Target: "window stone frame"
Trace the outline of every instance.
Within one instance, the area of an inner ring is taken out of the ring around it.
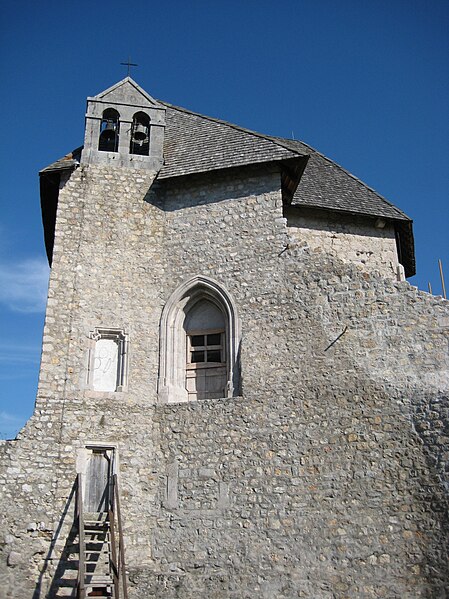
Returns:
[[[92,331],[90,331],[89,336],[90,343],[89,346],[87,376],[87,388],[98,393],[113,393],[126,391],[128,384],[128,354],[129,338],[124,329],[105,327],[97,327]],[[93,380],[96,342],[101,339],[112,339],[116,341],[118,346],[117,367],[117,384],[115,391],[103,391],[94,388]]]
[[[199,301],[204,300],[212,302],[222,311],[225,318],[225,346],[227,369],[226,397],[233,397],[239,395],[240,385],[240,376],[239,357],[241,334],[241,328],[236,305],[228,291],[215,280],[204,276],[198,275],[185,282],[174,291],[163,308],[160,324],[160,363],[158,385],[158,403],[179,403],[188,401],[188,394],[185,383],[186,371],[186,333],[183,326],[185,318],[190,309]]]

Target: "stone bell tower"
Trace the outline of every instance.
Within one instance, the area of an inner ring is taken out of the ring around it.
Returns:
[[[84,147],[80,164],[98,164],[158,171],[162,165],[165,121],[165,108],[151,97],[135,82],[129,76],[98,95],[87,98],[87,108]]]

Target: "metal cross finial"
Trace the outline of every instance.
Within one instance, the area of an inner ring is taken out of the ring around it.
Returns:
[[[138,65],[130,62],[130,57],[128,57],[128,61],[126,62],[122,62],[119,64],[126,66],[127,66],[127,76],[131,75],[130,74],[130,67],[137,67]]]

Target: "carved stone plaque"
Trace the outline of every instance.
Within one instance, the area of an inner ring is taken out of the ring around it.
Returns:
[[[100,391],[115,391],[117,387],[118,363],[118,344],[115,339],[101,338],[96,341],[93,368],[93,389]]]

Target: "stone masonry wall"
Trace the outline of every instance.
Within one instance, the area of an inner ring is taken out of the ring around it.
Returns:
[[[259,359],[258,379],[244,385],[244,399],[202,402],[195,405],[157,408],[164,462],[168,463],[165,480],[161,480],[161,497],[166,499],[154,536],[154,554],[162,566],[155,570],[135,569],[130,576],[141,589],[150,588],[153,596],[173,597],[249,597],[257,594],[263,597],[446,597],[447,579],[447,498],[444,494],[444,481],[449,481],[443,466],[449,439],[447,413],[447,303],[416,291],[407,284],[392,284],[376,277],[361,277],[333,261],[324,261],[305,250],[302,255],[287,256],[289,289],[281,310],[267,302],[272,315],[270,344],[253,352],[256,332],[242,347],[242,359],[252,363]],[[416,365],[416,347],[422,334],[429,344]],[[367,340],[382,329],[384,344]],[[344,330],[345,323],[351,323],[346,333],[328,350],[329,344]],[[413,327],[400,319],[410,311]],[[345,284],[353,287],[350,294],[340,293]],[[432,403],[432,412],[424,413],[422,406]],[[430,303],[434,317],[428,319]]]
[[[361,216],[330,213],[325,213],[305,208],[297,209],[291,208],[286,211],[289,234],[293,242],[305,244],[314,251],[319,251],[329,256],[334,256],[348,263],[359,264],[363,270],[377,270],[385,276],[394,280],[398,280],[398,258],[394,228],[391,224],[385,224],[384,228],[375,228],[375,219]]]
[[[81,449],[95,441],[117,449],[131,599],[154,597],[181,598],[305,597],[316,599],[365,597],[444,598],[447,586],[447,419],[449,310],[447,302],[400,283],[299,243],[290,245],[276,170],[253,169],[160,183],[135,171],[90,166],[77,169],[60,192],[57,227],[36,412],[17,440],[0,446],[2,461],[0,476],[2,511],[0,547],[0,580],[4,597],[73,596],[77,553],[73,488]],[[179,285],[198,273],[216,279],[233,295],[242,324],[241,363],[242,397],[177,405],[159,405],[157,399],[160,317],[165,302]],[[129,335],[129,374],[126,392],[93,392],[86,386],[89,333],[96,327],[121,328]]]

